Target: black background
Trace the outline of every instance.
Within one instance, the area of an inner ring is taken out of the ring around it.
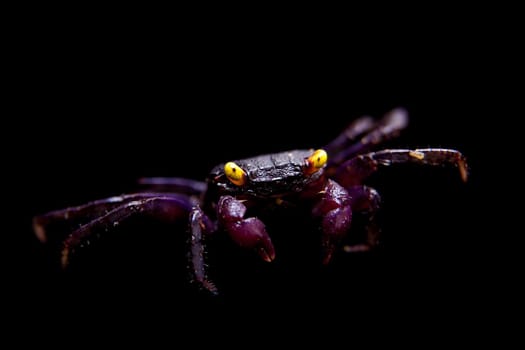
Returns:
[[[474,36],[466,41],[432,30],[420,40],[410,36],[411,31],[367,37],[349,34],[340,28],[300,34],[292,29],[283,33],[256,32],[241,35],[238,30],[199,33],[192,27],[192,35],[157,35],[163,28],[143,33],[115,29],[96,36],[89,30],[66,34],[63,27],[41,33],[33,30],[17,65],[20,75],[12,89],[18,93],[13,123],[21,138],[9,146],[17,150],[8,174],[7,186],[16,193],[8,220],[12,225],[5,239],[15,238],[7,266],[14,283],[20,315],[37,310],[40,316],[58,313],[74,321],[81,315],[94,315],[99,319],[140,322],[166,316],[213,324],[229,313],[240,317],[265,315],[272,317],[323,314],[326,318],[377,315],[388,324],[402,314],[412,321],[443,316],[452,323],[480,313],[475,297],[487,267],[481,260],[478,244],[486,238],[479,228],[490,220],[480,188],[491,172],[482,160],[490,150],[484,142],[489,131],[479,117],[490,113],[489,70],[481,74],[474,64],[484,50]],[[315,231],[303,217],[277,218],[268,227],[276,243],[277,261],[268,265],[220,240],[210,250],[210,272],[223,294],[214,300],[188,289],[184,269],[183,228],[166,227],[154,222],[133,222],[79,257],[71,271],[64,273],[57,269],[59,255],[55,247],[42,246],[31,233],[32,215],[134,190],[138,176],[175,176],[203,179],[214,164],[232,159],[295,148],[320,147],[341,131],[350,121],[365,114],[379,117],[398,105],[408,109],[412,121],[402,136],[385,147],[442,147],[458,149],[468,157],[472,178],[464,185],[455,169],[403,166],[383,170],[368,182],[382,194],[383,206],[380,216],[385,245],[374,254],[338,255],[329,267],[319,267]]]

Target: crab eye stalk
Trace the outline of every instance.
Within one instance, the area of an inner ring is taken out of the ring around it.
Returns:
[[[243,186],[246,182],[247,176],[244,170],[238,166],[238,165],[233,162],[229,162],[225,164],[224,169],[225,174],[228,179],[234,184],[238,186]]]
[[[313,154],[306,158],[306,165],[304,169],[305,174],[309,175],[314,173],[321,169],[327,163],[328,157],[326,151],[322,150],[323,149],[319,149],[315,151],[314,150]]]

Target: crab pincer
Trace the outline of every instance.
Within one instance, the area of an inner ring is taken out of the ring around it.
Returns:
[[[263,260],[270,262],[275,259],[275,252],[274,247],[262,221],[254,217],[244,218],[247,209],[245,205],[240,201],[231,196],[226,195],[221,197],[218,203],[218,207],[219,223],[226,229],[233,241],[242,247],[256,250]]]

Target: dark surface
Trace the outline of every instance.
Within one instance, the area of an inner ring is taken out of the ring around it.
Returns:
[[[9,171],[8,185],[18,193],[10,203],[7,263],[21,317],[35,310],[41,323],[54,313],[74,322],[88,315],[111,324],[114,320],[138,323],[170,317],[192,320],[211,315],[211,324],[230,314],[237,318],[262,315],[283,319],[305,315],[304,321],[329,322],[336,314],[352,320],[368,315],[376,324],[395,323],[400,314],[413,322],[443,317],[451,323],[481,312],[472,296],[477,294],[481,274],[491,283],[477,243],[486,239],[480,227],[490,215],[480,188],[490,169],[483,162],[490,149],[483,143],[488,132],[478,118],[488,97],[476,71],[465,65],[473,57],[458,54],[459,47],[453,47],[453,58],[434,45],[408,52],[399,37],[374,55],[366,49],[348,53],[341,52],[339,43],[324,43],[322,59],[314,59],[305,48],[279,48],[279,57],[237,56],[231,47],[219,47],[220,55],[167,54],[154,43],[148,43],[148,55],[135,52],[137,43],[127,42],[117,46],[90,44],[90,49],[73,43],[67,59],[43,58],[38,66],[27,64],[26,94],[17,117],[25,149],[19,150]],[[215,300],[195,294],[185,285],[184,229],[139,220],[120,227],[119,231],[77,258],[76,266],[66,273],[57,270],[58,252],[52,247],[41,246],[31,232],[31,218],[35,214],[133,190],[138,176],[180,176],[203,180],[212,166],[224,161],[290,149],[318,147],[330,141],[351,120],[365,114],[377,117],[397,106],[406,107],[412,119],[405,133],[388,146],[456,148],[465,154],[471,168],[471,179],[464,185],[455,169],[403,166],[387,169],[373,176],[368,183],[378,190],[384,202],[379,219],[385,236],[383,248],[371,254],[338,255],[330,266],[321,268],[315,228],[303,217],[281,215],[267,224],[278,253],[274,264],[263,263],[253,254],[240,251],[219,236],[210,249],[210,272],[224,294]],[[50,58],[61,54],[61,47],[45,46]],[[29,114],[36,120],[24,121]],[[323,318],[311,316],[319,311]]]

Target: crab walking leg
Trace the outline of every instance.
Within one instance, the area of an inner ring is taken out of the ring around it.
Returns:
[[[190,228],[191,232],[190,245],[190,271],[193,281],[199,284],[199,287],[202,287],[215,295],[219,293],[215,285],[207,279],[206,268],[204,256],[205,253],[204,248],[204,234],[215,230],[209,219],[197,205],[190,211]]]
[[[351,207],[354,212],[360,212],[366,214],[368,217],[368,223],[366,227],[366,240],[365,242],[353,245],[348,245],[344,246],[344,252],[358,252],[367,251],[375,247],[379,242],[380,230],[375,220],[375,215],[380,206],[380,196],[375,189],[365,186],[354,186],[347,189],[350,199]]]
[[[323,264],[329,263],[335,250],[344,238],[350,227],[352,216],[352,211],[350,199],[347,191],[341,186],[332,180],[328,180],[326,187],[321,193],[321,198],[317,204],[313,207],[312,212],[314,216],[320,216],[322,219],[322,260]]]
[[[98,236],[107,232],[124,221],[134,216],[150,216],[168,222],[175,222],[181,219],[187,219],[192,206],[192,202],[178,198],[166,196],[140,199],[123,204],[115,208],[104,215],[82,226],[70,234],[64,242],[63,246],[61,263],[64,268],[69,264],[71,258],[75,251],[82,247]]]
[[[371,130],[376,124],[373,118],[368,116],[364,116],[350,123],[344,131],[340,134],[332,141],[323,148],[330,154],[335,154],[339,152],[343,149],[347,147],[349,143],[355,141],[357,137],[358,137]]]
[[[408,124],[408,114],[406,110],[401,108],[396,108],[387,113],[381,120],[356,143],[340,152],[335,153],[330,155],[330,159],[329,167],[333,167],[358,154],[369,151],[376,145],[398,136],[401,130],[405,128]]]
[[[262,221],[254,217],[244,218],[246,211],[246,206],[238,200],[231,196],[221,196],[219,200],[217,208],[219,224],[226,229],[230,236],[239,246],[250,249],[256,250],[263,260],[270,262],[275,259],[275,252],[274,247]]]
[[[458,168],[463,181],[467,181],[468,175],[468,169],[465,157],[458,150],[435,148],[430,148],[426,149],[414,149],[416,150],[401,149],[385,150],[357,156],[343,163],[336,172],[335,177],[339,183],[346,187],[362,184],[364,180],[378,170],[382,166],[389,166],[394,164],[411,163],[439,166],[454,166]]]
[[[171,177],[145,177],[138,180],[139,184],[147,187],[148,189],[159,192],[171,192],[184,194],[191,195],[200,195],[206,191],[207,186],[205,182],[185,178]]]
[[[49,239],[48,227],[55,224],[61,224],[61,231],[68,230],[65,234],[69,234],[72,230],[80,226],[106,214],[112,210],[127,203],[139,200],[164,196],[168,196],[171,198],[177,198],[182,201],[187,201],[191,200],[187,196],[176,194],[142,193],[136,193],[110,197],[90,202],[86,204],[53,211],[37,216],[33,218],[33,225],[34,231],[37,237],[41,242],[45,242]],[[52,226],[49,231],[53,231]],[[56,238],[61,239],[64,237],[57,237]]]

